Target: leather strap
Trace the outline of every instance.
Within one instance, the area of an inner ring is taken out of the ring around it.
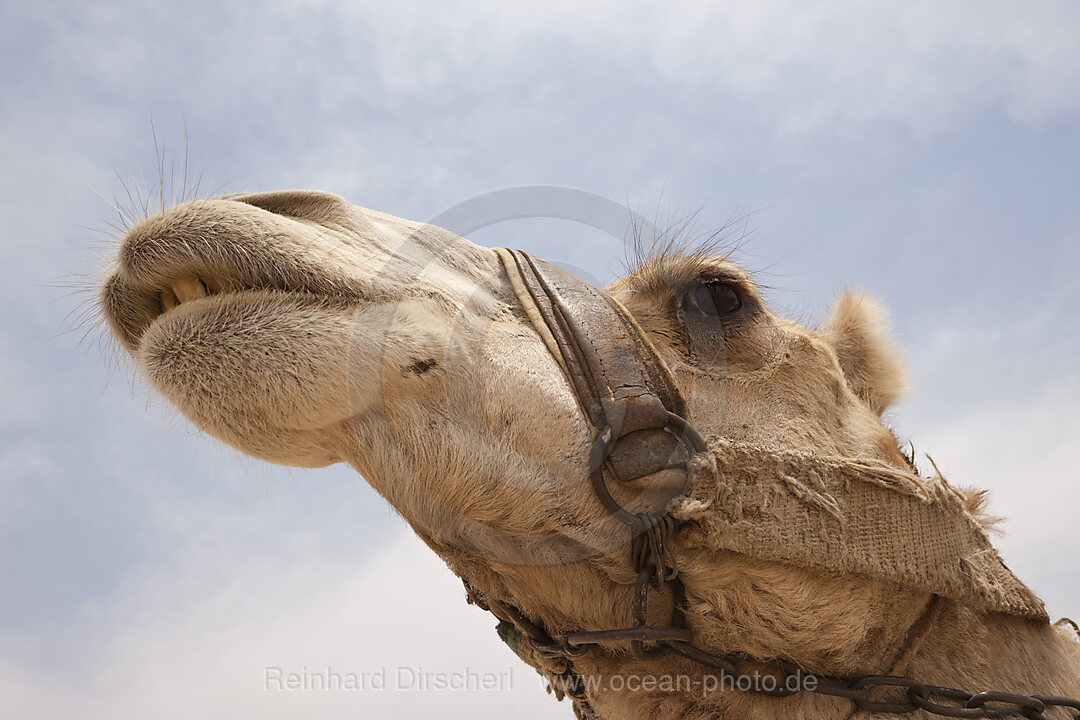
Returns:
[[[687,453],[679,437],[664,429],[672,426],[672,415],[684,418],[687,407],[674,379],[641,329],[625,309],[604,292],[589,285],[564,270],[519,250],[496,248],[528,317],[563,369],[594,432],[594,449],[589,472],[595,476],[604,464],[617,481],[628,482],[666,469],[685,468]],[[595,488],[611,512],[619,513],[605,489]]]

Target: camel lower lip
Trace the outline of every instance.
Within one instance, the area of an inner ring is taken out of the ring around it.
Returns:
[[[220,301],[228,299],[223,295],[230,295],[234,293],[224,293],[211,296],[205,296],[200,298],[190,299],[178,302],[174,302],[170,305],[165,306],[163,310],[155,319],[156,320],[186,309],[203,304],[211,303],[215,301]]]
[[[187,318],[191,319],[211,313],[217,313],[224,319],[225,313],[220,312],[228,305],[251,305],[255,304],[278,305],[284,302],[292,303],[313,304],[320,302],[318,296],[303,292],[285,291],[273,289],[257,289],[253,288],[210,293],[204,296],[186,300],[164,309],[147,324],[138,335],[138,342],[141,346],[142,340],[153,327],[165,323]]]
[[[152,321],[143,328],[138,337],[139,343],[150,329],[156,325],[184,316],[190,316],[194,314],[200,314],[217,306],[219,307],[231,298],[227,297],[238,293],[222,293],[175,303],[170,306],[166,306]]]

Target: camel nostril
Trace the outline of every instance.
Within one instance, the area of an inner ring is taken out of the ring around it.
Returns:
[[[225,196],[223,199],[239,202],[291,219],[302,219],[317,223],[324,223],[352,217],[349,203],[340,196],[320,191],[274,191],[258,193],[241,193]]]

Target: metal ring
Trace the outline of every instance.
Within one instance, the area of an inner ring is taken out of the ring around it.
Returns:
[[[683,417],[675,413],[668,411],[666,416],[667,418],[667,428],[674,428],[677,432],[680,440],[684,441],[689,440],[690,444],[696,452],[703,452],[707,451],[707,445],[698,431]]]

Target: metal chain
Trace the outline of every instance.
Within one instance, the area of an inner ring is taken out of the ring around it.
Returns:
[[[597,719],[585,693],[585,683],[572,667],[571,659],[580,657],[592,649],[612,643],[629,641],[636,658],[648,661],[673,653],[720,672],[719,687],[724,687],[726,678],[731,689],[776,697],[787,697],[805,692],[851,700],[860,711],[905,715],[920,710],[936,716],[958,718],[992,718],[1023,717],[1032,720],[1052,720],[1045,713],[1052,707],[1064,708],[1070,720],[1080,720],[1080,700],[1066,697],[988,691],[974,692],[926,684],[908,676],[872,675],[849,679],[817,675],[789,662],[757,660],[741,654],[715,655],[692,645],[684,614],[685,592],[671,548],[670,538],[678,524],[667,513],[631,515],[631,563],[637,572],[633,597],[632,628],[573,632],[557,638],[513,605],[488,598],[486,603],[465,583],[469,601],[495,614],[504,626],[512,626],[536,653],[544,657],[566,659],[566,670],[551,679],[573,701],[575,714],[583,720]],[[672,616],[666,627],[647,624],[648,593],[651,587],[658,591],[670,586],[672,593]],[[743,688],[737,681],[739,662],[751,662],[770,671],[774,682],[771,689],[752,682]],[[881,691],[892,692],[893,698],[885,700]]]
[[[505,622],[512,624],[535,651],[547,657],[567,658],[568,669],[552,679],[559,688],[573,699],[578,717],[595,718],[584,691],[585,683],[570,665],[570,659],[579,657],[593,648],[617,641],[630,640],[635,655],[642,659],[653,659],[673,652],[707,667],[720,671],[720,688],[728,675],[734,681],[739,674],[737,663],[752,662],[773,672],[773,690],[754,682],[744,689],[735,681],[727,685],[737,690],[775,697],[785,697],[805,693],[850,699],[860,711],[899,714],[906,714],[921,710],[936,716],[956,718],[992,718],[1023,717],[1032,720],[1052,720],[1045,712],[1054,707],[1066,709],[1069,720],[1080,720],[1080,700],[1061,696],[1027,695],[995,691],[970,692],[959,689],[929,685],[908,676],[872,675],[849,679],[818,675],[786,662],[764,662],[739,654],[717,655],[691,645],[689,632],[684,626],[682,581],[677,578],[663,578],[673,591],[673,619],[667,627],[648,626],[645,621],[647,596],[650,585],[660,586],[664,573],[651,566],[639,572],[635,586],[634,627],[614,630],[577,632],[555,640],[544,628],[525,617],[521,611],[505,603],[481,603],[468,586],[470,601],[491,610]],[[900,695],[886,701],[877,695],[883,689]],[[646,649],[644,642],[653,643]]]
[[[938,716],[964,718],[1026,717],[1032,720],[1050,720],[1044,713],[1053,706],[1071,710],[1071,720],[1080,720],[1080,701],[1070,698],[997,692],[970,692],[925,684],[907,676],[875,675],[846,679],[814,675],[786,662],[760,662],[741,655],[716,655],[692,646],[684,615],[685,596],[671,540],[678,523],[668,512],[631,514],[613,498],[605,480],[604,467],[619,438],[605,419],[608,413],[601,390],[607,390],[610,402],[615,395],[600,385],[620,382],[603,371],[604,342],[591,343],[582,328],[586,320],[609,320],[636,338],[626,312],[600,291],[607,302],[574,304],[558,292],[565,279],[555,283],[531,257],[519,251],[504,251],[503,263],[513,284],[515,276],[523,286],[514,290],[531,320],[566,373],[583,409],[599,405],[604,427],[599,426],[589,459],[590,481],[601,504],[631,530],[630,561],[637,576],[633,601],[633,628],[575,632],[558,638],[510,604],[480,597],[465,583],[469,599],[500,618],[499,634],[517,633],[512,648],[524,639],[538,656],[565,659],[565,671],[549,676],[553,683],[566,683],[560,690],[573,698],[575,714],[584,720],[596,717],[588,701],[581,676],[574,671],[571,660],[608,643],[630,641],[635,657],[650,660],[673,652],[722,673],[721,678],[737,676],[736,663],[750,661],[771,670],[777,683],[772,691],[750,684],[747,690],[773,696],[789,696],[805,692],[849,699],[862,711],[905,714],[921,710]],[[695,453],[708,451],[704,439],[684,417],[670,411],[673,403],[651,393],[620,399],[619,413],[638,412],[638,420],[656,420],[657,410],[663,415],[663,427]],[[667,585],[672,589],[672,618],[666,626],[657,627],[647,624],[647,603],[650,584],[660,591]],[[671,376],[652,372],[642,354],[651,355],[655,364],[663,368],[665,363],[645,341],[638,346],[637,371],[659,387],[667,387],[671,397],[679,395]],[[625,353],[620,343],[609,339],[609,353]],[[889,702],[877,695],[881,690],[894,694]],[[586,410],[586,419],[596,426],[593,416]]]

